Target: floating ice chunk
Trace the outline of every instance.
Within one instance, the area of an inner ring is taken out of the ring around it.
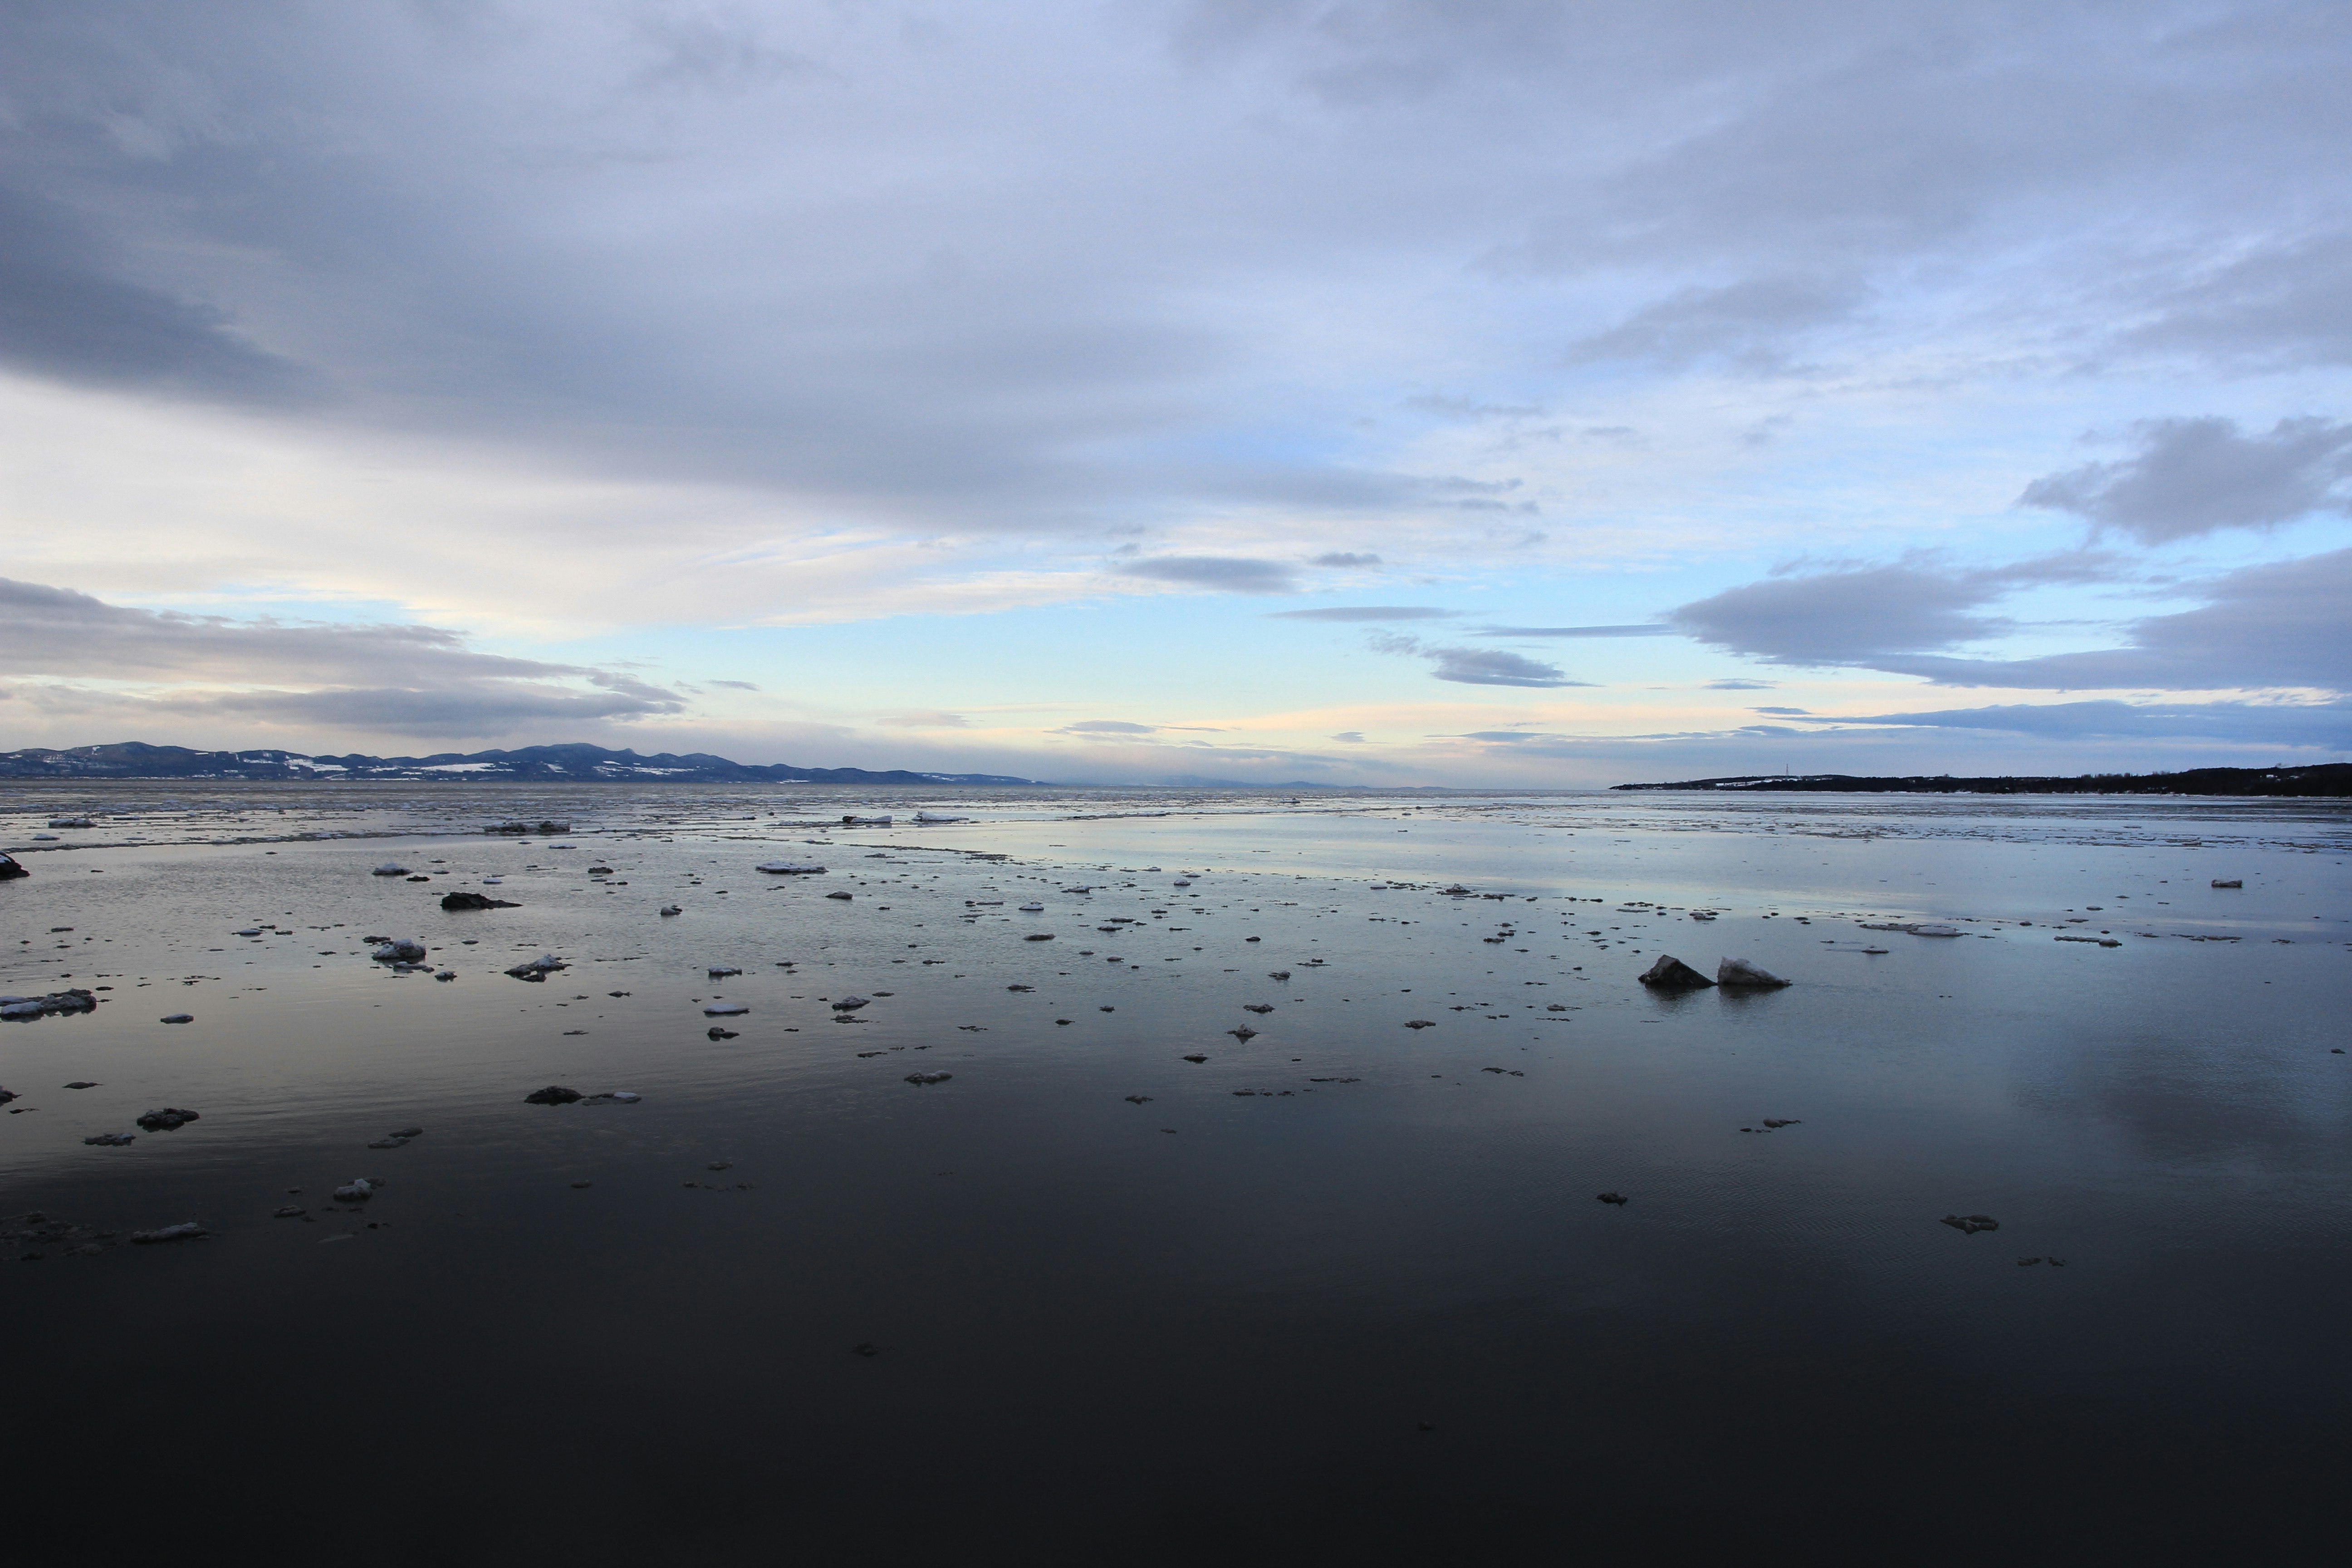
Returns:
[[[892,825],[893,819],[892,816],[887,814],[875,816],[845,815],[841,819],[842,825],[852,826],[887,826]]]
[[[731,1002],[715,1002],[705,1006],[702,1012],[709,1016],[731,1016],[748,1014],[751,1009],[745,1004]]]
[[[1726,987],[1773,988],[1787,986],[1791,983],[1767,971],[1747,959],[1738,957],[1726,957],[1720,960],[1717,978],[1717,984]]]
[[[932,825],[962,822],[971,820],[966,816],[921,811],[917,811],[914,819],[918,824]]]
[[[94,826],[92,820],[87,817],[74,817],[69,816],[50,819],[47,825],[49,828],[85,829]]]
[[[370,955],[374,962],[384,963],[418,963],[426,958],[427,951],[424,944],[413,939],[388,939],[375,947]]]
[[[1019,906],[1020,912],[1044,912],[1045,907],[1041,903],[1033,902]]]

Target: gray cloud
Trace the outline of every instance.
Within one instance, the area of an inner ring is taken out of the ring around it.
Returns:
[[[1125,737],[1138,736],[1158,732],[1161,726],[1114,721],[1087,721],[1069,723],[1055,732],[1082,735],[1103,735]]]
[[[709,682],[711,686],[754,691],[761,689],[757,684],[746,681],[725,679],[715,679]]]
[[[1291,567],[1276,563],[1255,559],[1205,556],[1163,556],[1130,562],[1115,568],[1123,574],[1208,591],[1259,595],[1292,594],[1300,591],[1300,584]]]
[[[1711,690],[1753,690],[1777,689],[1779,682],[1736,679],[1726,679],[1706,683],[1704,689]]]
[[[2189,738],[2205,741],[2323,748],[2339,751],[2352,749],[2352,702],[2263,703],[2235,700],[2181,704],[2137,703],[2103,700],[2050,704],[2009,704],[1960,710],[1850,716],[1811,715],[1814,722],[1938,730],[1984,731],[2060,739]]]
[[[1372,553],[1335,552],[1319,554],[1310,558],[1309,563],[1317,566],[1338,569],[1375,567],[1383,563],[1381,556]]]
[[[1719,358],[1751,373],[1787,369],[1789,343],[1811,329],[1843,321],[1858,309],[1864,291],[1853,280],[1792,277],[1759,277],[1718,287],[1686,287],[1640,310],[1614,328],[1580,341],[1567,353],[1571,364],[1614,359],[1643,360],[1667,370],[1685,370],[1703,360]]]
[[[1780,706],[1753,707],[1749,710],[1757,713],[1778,716],[1806,716],[1809,710],[1799,708]]]
[[[1989,570],[1945,571],[1919,563],[1844,569],[1765,580],[1680,607],[1669,617],[1704,642],[1782,664],[1857,667],[1926,677],[1940,684],[2048,689],[2140,689],[2187,690],[2292,687],[2352,690],[2352,549],[2241,569],[2172,591],[2207,601],[2199,608],[2132,621],[2126,647],[2009,660],[1952,657],[1939,651],[2007,631],[2008,620],[1975,613],[2013,588],[2106,570],[2095,557],[2070,554]]]
[[[1945,685],[2067,689],[2137,688],[2182,690],[2306,687],[2331,691],[2352,690],[2352,619],[2344,610],[2352,601],[2352,548],[2307,557],[2242,569],[2194,585],[2194,592],[2209,601],[2198,609],[2136,620],[2124,647],[2011,660],[1983,660],[1929,657],[1877,658],[1873,666],[1899,673],[1919,674]]]
[[[1457,612],[1424,606],[1375,606],[1334,607],[1269,613],[1268,618],[1285,618],[1333,622],[1370,622],[1443,618],[1454,616]]]
[[[2239,13],[2154,0],[2127,25],[2095,8],[1932,4],[1456,5],[1362,0],[1147,6],[1120,26],[1073,29],[1059,7],[980,7],[942,33],[876,7],[564,5],[485,0],[460,6],[0,6],[0,90],[12,109],[1,174],[40,209],[0,251],[35,270],[0,285],[16,363],[37,374],[228,396],[283,384],[287,361],[315,368],[337,426],[455,433],[601,472],[740,483],[827,502],[826,512],[999,534],[1079,533],[1120,510],[1162,518],[1210,495],[1401,508],[1465,501],[1347,468],[1394,460],[1322,439],[1361,410],[1363,379],[1316,363],[1323,280],[1348,268],[1349,363],[1384,382],[1476,343],[1565,341],[1628,366],[1784,365],[1804,352],[1934,355],[1937,374],[1966,377],[2050,348],[2108,352],[2084,321],[2126,321],[2121,347],[2210,363],[2344,362],[2352,330],[2337,93],[2350,47],[2330,5],[2283,4]],[[1507,384],[1517,349],[1459,373],[1492,396],[1416,401],[1462,420],[1527,416],[1556,390]],[[1464,258],[1486,259],[1485,287],[1455,289]]]
[[[1367,744],[1366,737],[1360,731],[1350,731],[1336,733],[1327,738],[1332,741],[1350,744]]]
[[[2007,589],[2001,582],[1913,564],[1861,567],[1775,577],[1738,587],[1668,612],[1668,621],[1687,635],[1718,647],[1782,663],[1824,665],[1859,663],[1895,653],[1947,647],[1989,637],[2008,628],[2006,622],[1971,613],[2000,597]]]
[[[2343,514],[2352,508],[2341,487],[2352,475],[2352,426],[2315,417],[2283,419],[2267,434],[2247,437],[2231,419],[2204,417],[2150,420],[2133,426],[2139,450],[2122,461],[2090,463],[2032,481],[2018,500],[2023,505],[2074,512],[2103,527],[2114,527],[2153,545],[2230,527],[2267,527],[2324,510]]]
[[[1593,684],[1567,679],[1559,668],[1504,650],[1434,646],[1410,636],[1378,632],[1370,637],[1370,646],[1377,652],[1428,659],[1433,678],[1456,683],[1538,688],[1583,687]]]
[[[73,383],[172,392],[234,401],[282,401],[301,387],[305,379],[295,366],[260,349],[238,331],[227,312],[127,280],[106,263],[105,248],[64,205],[0,184],[0,363],[22,373]]]
[[[69,590],[0,578],[0,675],[115,679],[144,685],[141,700],[164,709],[414,733],[478,737],[543,722],[681,713],[687,706],[677,691],[622,672],[479,653],[457,632],[415,625],[247,622],[116,606]],[[201,683],[258,687],[252,690],[177,690]],[[284,689],[295,680],[310,689]]]
[[[175,715],[250,719],[275,724],[361,730],[432,737],[476,738],[505,735],[525,730],[542,733],[596,721],[637,718],[681,710],[683,703],[649,701],[641,696],[608,691],[577,692],[503,680],[426,689],[361,688],[164,694],[154,700],[156,708]]]
[[[2263,237],[2210,275],[2194,279],[2159,294],[2150,320],[2124,337],[2123,346],[2257,370],[2352,364],[2352,234],[2339,228],[2316,234]]]
[[[961,729],[970,727],[968,718],[959,713],[942,710],[919,710],[884,715],[877,718],[874,722],[885,727],[917,729]]]
[[[1552,627],[1490,626],[1475,628],[1474,635],[1512,637],[1551,637],[1569,638],[1650,637],[1680,635],[1675,626],[1637,624]]]

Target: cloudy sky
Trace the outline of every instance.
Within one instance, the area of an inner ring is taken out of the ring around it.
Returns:
[[[409,752],[577,740],[805,763],[1008,772],[1051,779],[1562,784],[1783,770],[2019,772],[2344,759],[2352,739],[2352,34],[2339,3],[1859,0],[35,0],[0,11],[0,747],[122,741]]]

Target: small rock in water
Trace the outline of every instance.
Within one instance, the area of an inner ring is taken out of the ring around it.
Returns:
[[[87,1137],[82,1140],[84,1145],[117,1147],[128,1146],[135,1142],[135,1134],[118,1132],[110,1132]]]
[[[1245,1025],[1225,1032],[1244,1043],[1255,1037],[1258,1032]]]
[[[1712,987],[1717,984],[1671,955],[1663,954],[1639,978],[1641,984],[1655,989],[1675,990]]]
[[[208,1235],[202,1224],[193,1221],[187,1222],[150,1230],[132,1231],[127,1238],[132,1245],[149,1245],[202,1238]]]
[[[136,1119],[136,1124],[150,1131],[173,1130],[200,1118],[196,1111],[179,1108],[168,1107],[145,1112]]]
[[[871,1005],[871,999],[857,995],[850,995],[830,1004],[831,1009],[836,1012],[851,1012]]]
[[[853,895],[846,891],[834,891],[824,895],[827,899],[846,901],[853,900]]]
[[[1959,1215],[1948,1214],[1940,1222],[1968,1234],[1973,1234],[1981,1231],[1994,1231],[1999,1229],[1999,1222],[1990,1216],[1982,1215]]]
[[[679,906],[671,905],[663,907],[657,911],[661,917],[669,917],[680,915],[682,911]]]
[[[410,868],[394,862],[386,862],[373,868],[371,875],[381,877],[407,876]]]
[[[407,1140],[422,1136],[425,1131],[420,1127],[412,1126],[394,1131],[387,1134],[388,1137]]]
[[[551,1105],[576,1102],[584,1097],[580,1090],[562,1086],[551,1085],[531,1092],[525,1097],[525,1103]]]
[[[861,1342],[850,1348],[853,1353],[868,1359],[879,1354],[878,1347],[870,1342]]]
[[[1436,1026],[1436,1022],[1432,1020],[1416,1019],[1407,1021],[1403,1026],[1412,1030],[1418,1030]]]
[[[439,905],[444,910],[454,911],[481,910],[522,907],[515,902],[493,898],[478,892],[468,891],[454,891],[443,896]]]
[[[1764,1119],[1760,1124],[1769,1129],[1777,1129],[1791,1125],[1801,1124],[1799,1119]]]
[[[2243,883],[2242,879],[2217,879],[2211,880],[2210,886],[2215,889],[2242,889]]]
[[[946,1072],[917,1072],[907,1076],[903,1081],[918,1085],[929,1085],[950,1080],[952,1074]]]
[[[1043,942],[1055,940],[1055,933],[1030,933],[1024,936],[1024,940],[1030,942]]]
[[[61,1086],[68,1089],[85,1089],[89,1088],[101,1086],[95,1082],[85,1080],[77,1080]]]
[[[1206,1055],[1199,1054],[1188,1054],[1181,1058],[1187,1061],[1198,1064],[1204,1063],[1210,1059]]]
[[[1244,1010],[1262,1015],[1269,1014],[1275,1010],[1274,1005],[1263,1004],[1244,1005]]]
[[[369,1201],[374,1194],[374,1184],[367,1178],[359,1178],[347,1184],[334,1189],[331,1195],[338,1202],[355,1204]]]
[[[710,965],[707,971],[708,976],[714,979],[739,975],[742,973],[739,967],[718,965]]]
[[[707,1037],[713,1040],[723,1040],[740,1037],[739,1032],[715,1026],[707,1030]]]
[[[1598,1201],[1613,1205],[1624,1205],[1630,1201],[1625,1195],[1613,1192],[1604,1192],[1597,1194]]]
[[[163,1016],[159,1021],[164,1024],[184,1024],[193,1022],[193,1015],[183,1013]]]
[[[1143,1095],[1130,1095],[1124,1098],[1129,1102],[1140,1105],[1150,1101],[1153,1097]]]
[[[303,1217],[308,1214],[304,1205],[288,1205],[274,1211],[273,1217],[283,1218]]]

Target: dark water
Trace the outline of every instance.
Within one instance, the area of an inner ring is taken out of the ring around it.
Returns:
[[[67,1242],[11,1241],[0,1267],[20,1494],[74,1535],[163,1539],[192,1520],[254,1552],[323,1560],[826,1561],[910,1551],[1066,1561],[1586,1552],[1612,1561],[1708,1551],[1795,1562],[2334,1561],[2347,1364],[2347,815],[2302,803],[1177,796],[267,788],[199,795],[127,785],[0,797],[0,829],[35,875],[0,887],[0,992],[109,985],[97,1014],[0,1025],[0,1207],[85,1226]],[[1663,951],[1704,967],[1740,953],[1797,982],[1785,992],[1654,995],[1633,978]],[[392,974],[366,957],[362,935],[417,936],[457,978]],[[167,1104],[202,1119],[115,1149],[80,1142]],[[439,894],[498,874],[518,910],[443,914]],[[486,820],[561,812],[575,831],[518,842],[471,832]],[[206,1239],[146,1247],[91,1237],[194,1219]],[[523,1104],[546,1084],[642,1094],[638,1103]],[[1954,940],[1863,929],[1882,919],[1952,921]],[[571,963],[540,984],[498,972],[544,951]],[[815,828],[824,816],[896,807],[892,828]],[[824,878],[761,878],[756,861],[821,858]],[[362,1206],[327,1194],[360,1174],[385,1180]],[[34,842],[59,809],[98,823]],[[915,805],[979,819],[917,828]],[[388,856],[435,881],[368,876]]]

